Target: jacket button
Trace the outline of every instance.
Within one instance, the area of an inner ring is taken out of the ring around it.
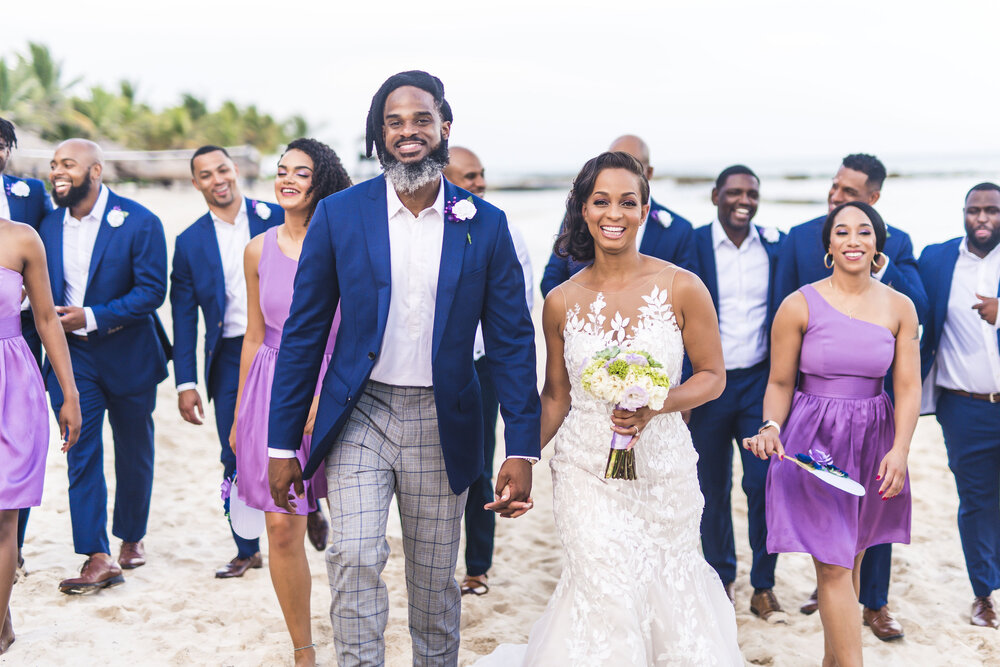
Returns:
[[[368,355],[369,360],[375,360],[376,356],[377,355],[373,352],[369,352]]]
[[[218,328],[222,328],[223,327],[223,323],[221,320],[218,324]]]

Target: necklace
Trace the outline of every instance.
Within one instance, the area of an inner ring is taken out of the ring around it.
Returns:
[[[868,284],[864,291],[859,295],[858,295],[853,304],[849,308],[845,308],[847,316],[851,319],[855,319],[854,317],[855,309],[863,303],[868,292],[871,288],[872,283],[870,279]],[[838,288],[835,285],[831,276],[828,280],[832,291],[838,296],[838,300],[841,304],[846,306]]]

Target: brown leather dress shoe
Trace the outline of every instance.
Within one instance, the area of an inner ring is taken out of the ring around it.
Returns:
[[[814,613],[818,610],[818,589],[815,589],[810,596],[800,607],[800,612],[806,615],[810,615]]]
[[[326,548],[329,532],[329,524],[318,504],[317,510],[308,514],[307,519],[307,534],[309,541],[317,551],[322,551]]]
[[[777,599],[772,589],[756,589],[750,600],[750,611],[757,616],[769,623],[787,623],[787,616]]]
[[[883,641],[890,641],[902,638],[904,634],[902,626],[892,617],[887,605],[876,611],[863,606],[863,621],[865,626],[870,626],[874,635],[879,639]]]
[[[92,554],[83,565],[80,577],[65,579],[59,585],[59,590],[64,593],[73,595],[95,593],[103,589],[123,584],[125,580],[121,570],[117,563],[113,561],[109,554]]]
[[[262,555],[258,552],[248,558],[241,558],[237,557],[216,571],[215,578],[231,578],[242,577],[248,569],[260,569],[262,566]]]
[[[121,568],[126,569],[133,569],[141,566],[145,564],[145,558],[144,547],[141,540],[137,542],[123,542],[121,546],[118,562]]]
[[[996,628],[1000,627],[1000,620],[995,609],[991,596],[985,596],[983,597],[976,597],[972,605],[971,618],[971,624],[976,626]]]

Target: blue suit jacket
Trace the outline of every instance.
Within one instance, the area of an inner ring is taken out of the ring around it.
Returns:
[[[201,308],[206,328],[204,348],[206,392],[211,400],[210,381],[214,359],[222,340],[223,320],[226,304],[225,280],[219,246],[211,214],[207,212],[177,237],[172,264],[170,298],[174,337],[173,356],[176,384],[197,382],[196,354],[198,319],[198,309]],[[247,212],[251,238],[271,227],[281,224],[284,219],[284,210],[277,205],[244,198]],[[267,220],[262,219],[255,210],[258,204],[265,204],[272,213]]]
[[[10,211],[10,216],[12,220],[30,225],[38,230],[43,219],[53,208],[51,200],[41,180],[30,178],[18,178],[4,174],[1,179]],[[29,194],[23,197],[14,195],[11,189],[16,182],[25,182],[29,188]]]
[[[942,243],[926,246],[919,259],[919,274],[927,293],[929,304],[929,317],[923,323],[923,330],[921,338],[921,370],[923,378],[927,378],[935,361],[947,314],[951,287],[955,268],[959,255],[959,247],[966,237],[958,237]],[[1000,347],[1000,330],[997,334],[997,343]],[[998,284],[996,296],[1000,297],[1000,284]]]
[[[651,199],[651,205],[645,233],[639,249],[641,253],[659,258],[685,268],[690,268],[691,258],[691,236],[693,228],[689,221]],[[554,287],[564,282],[584,267],[589,266],[592,262],[579,262],[571,258],[561,258],[553,251],[543,273],[540,288],[544,298]]]
[[[96,365],[102,369],[102,378],[113,395],[127,395],[150,389],[166,377],[169,346],[155,312],[166,296],[166,246],[163,228],[159,218],[138,203],[109,192],[106,209],[94,244],[83,306],[92,308],[97,329],[88,334],[87,350],[94,356]],[[46,250],[49,275],[55,305],[64,305],[63,234],[64,208],[57,208],[43,219],[39,232]],[[127,214],[122,225],[113,228],[108,222],[108,214],[116,207]],[[52,372],[47,359],[42,372]]]
[[[383,342],[391,293],[389,237],[384,176],[380,176],[323,199],[313,216],[301,255],[290,312],[284,327],[272,386],[268,442],[271,447],[293,450],[299,448],[329,330],[339,300],[342,318],[331,362],[323,382],[314,429],[311,454],[303,474],[307,479],[328,453],[365,388]],[[480,388],[473,361],[474,338],[480,319],[505,425],[507,454],[537,457],[540,453],[540,405],[536,387],[534,333],[526,303],[523,273],[510,237],[504,212],[473,196],[477,212],[471,220],[445,223],[432,338],[433,385],[442,450],[451,489],[459,494],[481,475],[484,462]],[[470,194],[443,179],[445,201],[468,198]]]
[[[778,306],[784,298],[804,285],[818,281],[832,274],[832,270],[824,266],[825,251],[821,239],[822,228],[826,219],[825,215],[793,227],[788,234],[778,264],[776,276],[776,299]],[[890,258],[890,263],[883,277],[883,282],[910,298],[914,305],[920,322],[924,323],[928,315],[927,296],[919,275],[911,241],[907,233],[888,225],[888,235],[883,252]]]

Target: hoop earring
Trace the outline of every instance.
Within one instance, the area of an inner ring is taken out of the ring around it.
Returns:
[[[880,267],[876,263],[876,259],[880,257],[880,256],[884,258],[885,262],[883,263],[883,267],[889,260],[887,256],[886,256],[884,252],[880,251],[873,257],[872,264],[872,268],[879,271]]]
[[[828,251],[824,256],[823,262],[825,267],[828,269],[833,269],[833,259],[831,254]],[[827,262],[827,258],[829,258],[829,263]]]

